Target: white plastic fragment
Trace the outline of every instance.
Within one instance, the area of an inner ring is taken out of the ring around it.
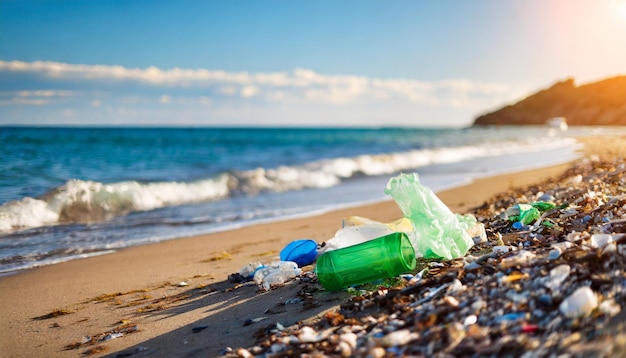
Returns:
[[[492,251],[495,253],[506,253],[510,251],[513,251],[513,247],[505,245],[497,245],[492,248]]]
[[[501,266],[504,268],[508,268],[520,265],[521,266],[530,264],[535,257],[535,255],[529,251],[525,250],[520,250],[519,253],[513,256],[505,258],[501,261]]]
[[[268,292],[273,287],[281,284],[298,276],[302,273],[295,262],[287,261],[278,261],[270,264],[270,265],[257,270],[254,275],[254,281],[258,286]]]
[[[610,299],[611,300],[606,300],[601,303],[598,307],[599,311],[611,317],[615,316],[621,312],[621,308],[620,305],[616,304],[614,300]]]
[[[545,285],[548,288],[553,292],[558,291],[563,281],[567,279],[569,275],[571,270],[570,266],[566,264],[563,264],[556,267],[551,270],[546,282]]]
[[[566,250],[574,246],[571,242],[567,241],[563,241],[565,242],[553,243],[551,246],[554,248],[561,250],[561,252]]]
[[[340,342],[345,342],[352,350],[356,349],[357,345],[357,337],[356,333],[349,332],[341,334],[339,338]]]
[[[317,336],[317,334],[314,329],[308,326],[305,326],[300,329],[300,333],[298,335],[299,342],[306,343],[316,342]]]
[[[593,234],[589,239],[589,245],[593,248],[603,248],[613,243],[622,237],[626,234]]]
[[[582,240],[582,238],[583,234],[578,232],[571,232],[566,236],[566,240],[570,242],[576,242]]]
[[[378,342],[382,347],[390,347],[407,344],[409,342],[420,337],[417,333],[409,331],[408,329],[403,329],[401,330],[395,331],[388,334],[381,338]]]
[[[562,252],[561,251],[559,248],[554,248],[549,252],[548,257],[548,259],[552,261],[556,260],[560,257]]]
[[[577,289],[560,304],[559,309],[562,314],[568,318],[572,318],[589,315],[598,305],[598,300],[594,292],[590,288],[585,286]]]
[[[469,326],[475,324],[477,321],[477,316],[472,314],[472,315],[467,316],[464,320],[464,326]]]

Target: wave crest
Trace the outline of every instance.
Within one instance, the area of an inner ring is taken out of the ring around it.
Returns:
[[[38,198],[25,198],[0,205],[0,233],[61,223],[83,223],[96,222],[135,211],[143,211],[177,205],[218,200],[231,196],[254,195],[264,192],[281,192],[313,188],[322,188],[334,186],[345,180],[362,176],[376,176],[396,173],[434,164],[461,162],[469,159],[501,155],[511,155],[574,145],[576,141],[572,139],[539,138],[531,141],[487,143],[474,146],[449,147],[343,158],[326,159],[295,166],[282,166],[270,169],[258,168],[252,170],[226,173],[207,179],[191,182],[164,182],[142,183],[135,181],[127,181],[108,184],[92,181],[74,179]]]

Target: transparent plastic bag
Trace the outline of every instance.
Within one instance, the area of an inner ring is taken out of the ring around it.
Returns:
[[[472,220],[463,216],[462,222],[435,194],[431,189],[421,184],[417,173],[404,174],[391,178],[384,192],[393,198],[403,213],[413,224],[414,229],[410,239],[416,251],[425,258],[440,258],[451,259],[464,256],[474,243],[471,237],[466,231]]]

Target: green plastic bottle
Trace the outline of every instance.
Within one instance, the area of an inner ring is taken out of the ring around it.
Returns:
[[[355,245],[327,252],[317,257],[316,273],[321,284],[326,290],[335,291],[353,285],[368,283],[380,279],[393,277],[412,270],[416,266],[415,251],[406,234],[400,232],[396,232],[391,234]]]

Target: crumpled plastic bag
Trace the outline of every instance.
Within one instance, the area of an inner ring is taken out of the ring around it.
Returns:
[[[405,217],[412,221],[414,229],[409,237],[417,253],[426,258],[439,258],[452,259],[464,256],[474,243],[471,237],[466,231],[471,224],[471,219],[466,216],[462,217],[462,222],[459,221],[459,216],[455,215],[435,194],[431,189],[421,184],[417,173],[411,174],[401,174],[390,179],[385,189],[385,193],[391,196],[397,204]]]

